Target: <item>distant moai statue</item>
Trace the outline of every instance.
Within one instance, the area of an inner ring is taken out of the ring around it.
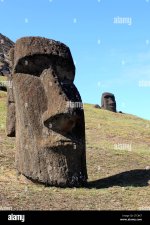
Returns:
[[[84,186],[87,181],[86,156],[85,137],[85,123],[81,97],[77,89],[74,84],[75,68],[70,49],[62,43],[49,39],[38,37],[25,37],[17,40],[14,48],[13,67],[13,73],[12,77],[13,83],[13,103],[15,107],[14,119],[11,113],[11,104],[8,104],[7,126],[11,125],[11,119],[14,127],[10,127],[8,130],[8,136],[16,136],[16,167],[19,172],[28,178],[51,186],[72,187]],[[16,123],[14,124],[15,119]]]
[[[104,109],[114,112],[118,112],[116,110],[116,102],[114,94],[106,92],[102,94],[101,103],[101,108]]]

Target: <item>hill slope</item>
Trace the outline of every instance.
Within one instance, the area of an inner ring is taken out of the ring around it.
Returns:
[[[87,188],[71,189],[52,188],[39,184],[35,184],[21,176],[17,175],[14,166],[15,144],[15,139],[5,137],[6,99],[6,94],[1,92],[0,93],[0,207],[3,208],[9,207],[15,210],[25,209],[28,210],[83,210],[121,210],[130,209],[134,210],[145,209],[150,209],[150,122],[134,116],[125,114],[118,114],[107,111],[96,109],[91,105],[85,105],[87,148],[87,163],[89,179],[89,183]]]
[[[0,75],[4,75],[9,74],[10,70],[9,69],[9,59],[8,54],[10,49],[14,46],[14,42],[13,42],[8,38],[0,33]]]

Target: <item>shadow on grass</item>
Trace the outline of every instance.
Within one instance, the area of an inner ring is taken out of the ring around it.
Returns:
[[[115,186],[125,187],[127,186],[142,187],[150,185],[148,183],[148,182],[150,179],[150,170],[133,170],[129,171],[123,172],[119,174],[118,174],[105,178],[89,182],[88,181],[87,187],[90,188],[94,188],[98,189],[103,188],[107,188]]]

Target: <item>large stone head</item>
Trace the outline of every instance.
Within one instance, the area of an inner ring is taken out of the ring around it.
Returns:
[[[85,129],[84,114],[80,95],[74,84],[75,68],[69,48],[65,45],[56,41],[38,37],[27,37],[17,40],[14,48],[13,75],[13,90],[16,114],[16,126],[15,130],[16,136],[16,167],[22,174],[31,179],[37,181],[51,185],[60,186],[79,186],[84,184],[87,179],[85,148]]]
[[[113,112],[116,112],[116,104],[115,97],[112,93],[108,93],[106,92],[102,94],[101,105],[102,108]]]

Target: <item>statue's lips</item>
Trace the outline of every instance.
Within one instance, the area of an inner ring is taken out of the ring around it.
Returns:
[[[49,128],[44,127],[43,129],[43,133],[42,137],[40,136],[36,138],[37,145],[41,147],[40,148],[46,147],[50,148],[60,146],[66,146],[74,148],[75,144],[77,146],[79,146],[83,145],[83,141],[82,137],[81,139],[77,137],[76,136],[75,134],[71,134],[67,136],[65,136],[59,133],[52,130],[47,129]]]
[[[72,149],[74,149],[78,146],[81,146],[82,143],[78,141],[70,140],[65,140],[61,139],[63,140],[56,140],[58,141],[52,140],[54,141],[48,140],[46,140],[42,141],[41,145],[43,145],[40,147],[53,148],[57,147],[59,148],[64,147],[68,147]]]
[[[110,104],[109,106],[110,108],[114,108],[115,106],[115,104]]]
[[[65,141],[61,140],[63,141],[58,141],[56,142],[56,146],[69,146],[74,144],[74,142],[70,141]]]

